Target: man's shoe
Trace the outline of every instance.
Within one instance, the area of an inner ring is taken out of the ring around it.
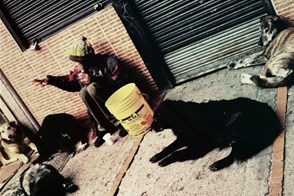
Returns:
[[[102,132],[98,132],[97,134],[97,138],[95,142],[94,143],[95,148],[96,147],[100,147],[105,141],[103,138],[104,135],[108,133],[109,132],[104,131]]]
[[[128,133],[128,132],[122,127],[120,127],[119,131],[119,135],[120,137],[124,137],[129,134]]]
[[[94,143],[94,146],[98,148],[99,147],[106,141],[102,138],[98,137]]]

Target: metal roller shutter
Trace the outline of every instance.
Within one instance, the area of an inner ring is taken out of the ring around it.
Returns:
[[[32,41],[36,39],[43,39],[51,35],[55,32],[77,20],[95,11],[93,6],[98,3],[103,3],[107,1],[100,0],[102,1],[92,0],[77,0],[73,1],[69,0],[49,0],[51,1],[43,0],[34,1],[32,0],[3,0],[0,2],[1,10],[4,14],[10,25],[16,34],[20,34],[20,41],[23,43],[24,47],[28,47],[28,44]],[[23,50],[26,49],[22,47]]]
[[[222,68],[221,64],[228,58],[235,58],[240,55],[249,53],[256,48],[259,35],[259,17],[267,13],[261,0],[199,0],[188,1],[168,0],[154,0],[150,1],[140,0],[135,0],[135,4],[143,20],[146,24],[155,40],[155,41],[164,57],[165,61],[177,84],[194,78],[199,76]]]

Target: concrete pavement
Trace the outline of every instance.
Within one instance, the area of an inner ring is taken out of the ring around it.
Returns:
[[[229,148],[221,151],[216,150],[197,160],[188,161],[175,163],[163,168],[149,162],[149,158],[173,141],[175,137],[169,129],[159,133],[149,132],[143,138],[131,164],[127,170],[119,185],[117,195],[126,196],[152,196],[156,195],[161,196],[167,195],[172,196],[181,195],[195,195],[208,196],[213,195],[234,196],[241,195],[248,196],[275,195],[276,193],[270,192],[270,185],[272,177],[272,147],[269,147],[247,161],[241,164],[235,163],[229,167],[217,172],[212,172],[207,168],[213,161],[227,155],[230,151]],[[71,195],[109,195],[115,181],[126,161],[127,157],[134,147],[136,139],[128,136],[110,146],[105,144],[99,148],[92,147],[70,159],[63,169],[62,173],[66,176],[70,176],[80,186],[80,190]],[[261,67],[256,67],[237,70],[230,70],[224,69],[201,78],[183,84],[169,90],[166,95],[167,99],[201,102],[212,100],[227,99],[232,99],[238,97],[246,97],[267,103],[275,109],[277,102],[277,89],[261,89],[254,86],[245,85],[241,85],[239,77],[241,73],[259,73]],[[282,189],[284,195],[289,196],[294,195],[294,188],[292,185],[294,178],[293,172],[294,152],[294,135],[293,131],[294,127],[292,110],[294,90],[291,87],[288,91],[288,102],[286,116],[285,149],[285,158],[281,161],[284,165]]]

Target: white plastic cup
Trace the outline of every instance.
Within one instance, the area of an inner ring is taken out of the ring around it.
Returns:
[[[114,141],[111,135],[109,134],[111,133],[108,133],[104,135],[103,138],[107,144],[112,145],[114,144]]]

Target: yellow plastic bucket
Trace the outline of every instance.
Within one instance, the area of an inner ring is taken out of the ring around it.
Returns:
[[[140,91],[134,83],[129,83],[119,89],[109,97],[105,104],[109,111],[120,121],[122,125],[130,135],[135,136],[139,136],[148,132],[153,121],[153,115],[154,113]]]

